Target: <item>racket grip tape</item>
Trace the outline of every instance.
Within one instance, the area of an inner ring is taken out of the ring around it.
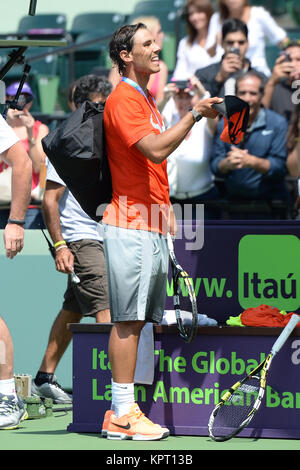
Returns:
[[[272,348],[272,354],[274,354],[278,353],[294,329],[296,325],[300,320],[300,319],[299,315],[295,314],[294,314],[289,321],[275,342]]]

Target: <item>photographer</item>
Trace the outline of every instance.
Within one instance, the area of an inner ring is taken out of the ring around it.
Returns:
[[[223,23],[222,32],[222,46],[225,51],[221,61],[196,71],[195,75],[201,82],[204,88],[209,92],[211,96],[218,96],[223,97],[226,95],[233,95],[235,88],[235,78],[238,73],[247,71],[252,69],[251,64],[246,58],[246,54],[248,49],[248,29],[246,24],[242,21],[238,19],[229,19]]]
[[[300,41],[290,41],[280,53],[273,68],[272,74],[265,87],[263,102],[264,106],[269,108],[285,117],[289,123],[296,103],[292,95],[297,92],[294,86],[293,88],[293,83],[300,79]]]

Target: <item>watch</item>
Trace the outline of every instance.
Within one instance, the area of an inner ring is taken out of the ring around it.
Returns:
[[[192,114],[195,122],[197,122],[201,120],[203,116],[197,111],[196,112],[195,108],[192,108],[189,110]]]

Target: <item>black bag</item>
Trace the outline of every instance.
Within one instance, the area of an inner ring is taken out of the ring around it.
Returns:
[[[102,219],[105,208],[111,200],[112,194],[112,187],[110,170],[105,148],[105,138],[103,124],[103,117],[104,105],[86,101],[63,122],[63,123],[42,139],[43,149],[59,176],[64,182],[82,208],[93,220],[98,221]]]

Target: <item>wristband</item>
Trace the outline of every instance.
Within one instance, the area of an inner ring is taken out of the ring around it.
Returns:
[[[57,248],[56,249],[55,248],[56,254],[59,250],[68,248],[66,244],[65,245],[61,245]]]
[[[11,219],[9,218],[7,221],[8,224],[14,224],[22,226],[26,225],[25,224],[25,220]]]
[[[54,244],[54,248],[56,248],[60,246],[61,245],[66,245],[66,241],[62,240],[60,241],[59,241]]]

